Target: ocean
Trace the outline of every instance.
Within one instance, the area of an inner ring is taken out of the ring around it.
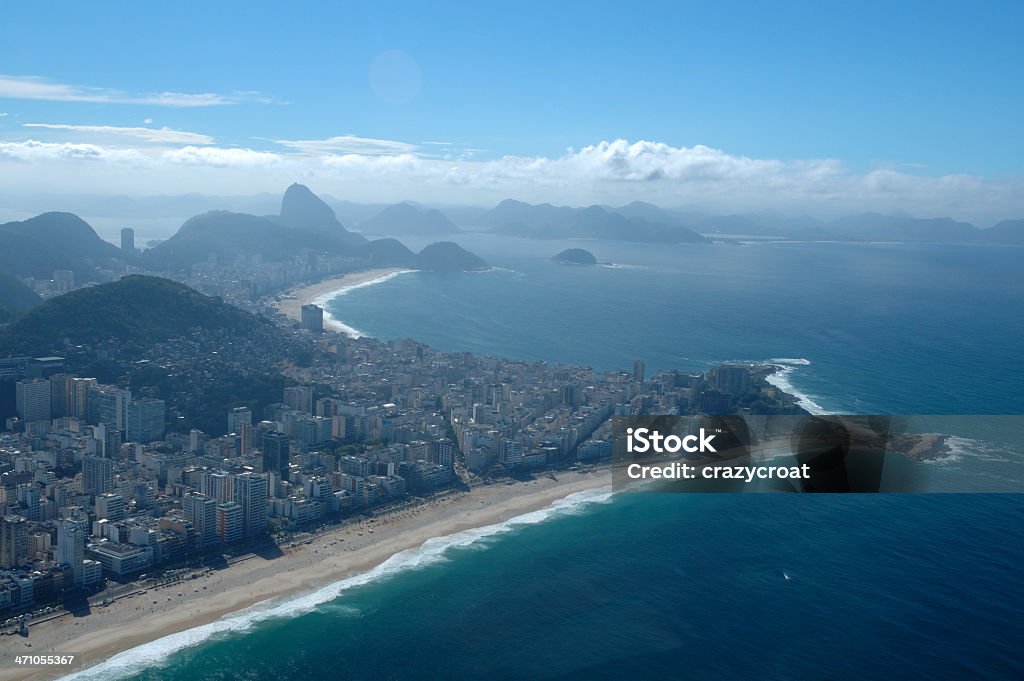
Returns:
[[[406,273],[351,291],[329,303],[330,314],[363,333],[385,339],[412,337],[441,349],[623,370],[642,358],[649,373],[657,368],[704,369],[724,361],[770,361],[786,367],[778,379],[812,410],[837,413],[924,415],[954,431],[954,457],[917,465],[938,489],[964,493],[866,496],[622,494],[593,491],[497,526],[432,541],[422,549],[398,556],[371,573],[127,652],[77,678],[162,679],[695,679],[1024,678],[1024,585],[1024,497],[980,492],[1024,490],[1024,460],[1018,420],[983,415],[1024,415],[1024,279],[1018,274],[1021,249],[972,246],[753,242],[672,247],[567,241],[537,242],[467,234],[458,241],[496,266],[490,272],[455,274]],[[589,248],[605,266],[556,266],[547,258],[569,246]]]

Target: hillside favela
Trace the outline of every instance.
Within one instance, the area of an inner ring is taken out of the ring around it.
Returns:
[[[0,595],[0,681],[154,681],[315,679],[445,681],[1023,679],[1024,487],[1024,173],[1019,130],[1022,8],[1010,3],[808,5],[804,3],[456,4],[187,2],[173,7],[57,4],[45,19],[30,5],[6,8],[0,21]]]

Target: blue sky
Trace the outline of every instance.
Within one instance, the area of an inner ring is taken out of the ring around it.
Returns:
[[[134,192],[195,190],[177,169],[210,163],[221,169],[215,191],[265,187],[302,168],[336,194],[364,189],[344,173],[381,174],[396,199],[411,198],[424,167],[446,176],[444,200],[487,201],[505,193],[558,202],[599,200],[603,193],[687,204],[689,185],[721,176],[740,186],[768,177],[744,204],[778,193],[777,173],[792,190],[792,207],[823,194],[844,207],[869,190],[904,194],[878,208],[916,208],[957,188],[960,205],[987,200],[994,214],[1019,208],[1005,203],[1019,192],[1024,143],[1018,118],[1024,106],[1021,3],[380,3],[214,3],[67,3],[45,13],[27,3],[9,3],[0,19],[0,119],[0,145],[0,164],[68,164],[58,180],[79,178],[83,156],[121,166],[95,174],[96,182],[121,180]],[[86,153],[77,147],[41,147],[37,144],[91,145],[118,153]],[[722,183],[716,192],[727,198],[735,186]],[[144,157],[145,172],[124,170]],[[510,168],[500,165],[506,156],[524,160]],[[844,182],[824,184],[821,176],[841,176]],[[83,192],[103,188],[79,181]],[[612,167],[637,162],[627,173]]]

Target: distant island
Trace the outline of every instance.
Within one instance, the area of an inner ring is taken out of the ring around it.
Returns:
[[[565,265],[596,265],[597,261],[594,255],[586,249],[576,248],[570,248],[562,251],[550,259],[554,262]]]

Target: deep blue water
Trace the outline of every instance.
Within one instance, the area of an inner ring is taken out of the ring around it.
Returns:
[[[380,338],[414,337],[439,348],[630,370],[635,359],[644,359],[648,368],[704,369],[727,360],[805,359],[811,364],[793,374],[794,385],[829,411],[847,413],[1024,414],[1024,364],[1018,355],[1024,341],[1024,248],[897,244],[753,243],[744,246],[714,245],[658,246],[569,241],[543,242],[467,234],[459,241],[500,269],[480,274],[409,273],[337,298],[330,312],[358,330]],[[616,267],[572,267],[553,264],[547,258],[567,246],[582,246]]]
[[[282,607],[276,616],[225,632],[132,675],[138,679],[262,679],[295,678],[378,679],[739,679],[1024,678],[1024,586],[1024,499],[1018,494],[941,494],[864,496],[633,494],[570,503],[511,525],[428,547],[415,570],[392,565],[361,584],[349,583]],[[341,296],[331,310],[351,326],[383,338],[413,336],[440,348],[625,369],[640,357],[652,368],[704,368],[723,360],[799,359],[786,377],[796,389],[827,411],[965,415],[1023,413],[1024,282],[1017,273],[1020,250],[936,246],[805,244],[716,245],[673,249],[587,243],[586,247],[619,267],[570,268],[550,264],[545,258],[571,244],[522,242],[479,236],[461,240],[503,271],[453,275],[409,274]],[[1005,487],[1020,490],[1019,429],[960,419],[961,452],[950,462],[924,465],[937,476],[970,489],[970,480],[1017,478]],[[173,642],[150,646],[150,652],[177,647]]]

